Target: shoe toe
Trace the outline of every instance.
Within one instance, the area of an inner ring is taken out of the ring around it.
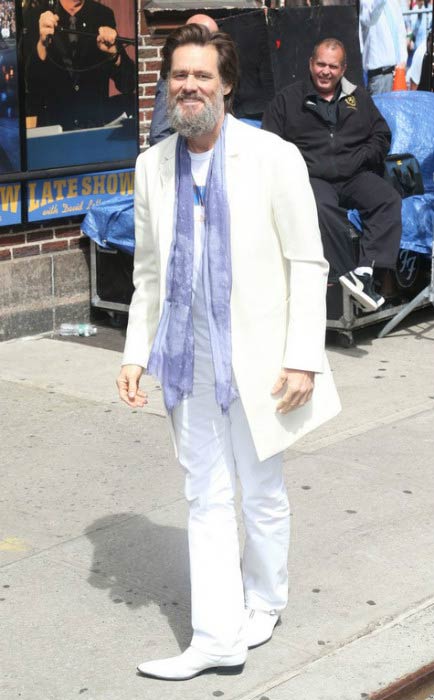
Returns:
[[[163,659],[152,661],[144,662],[138,665],[137,669],[140,674],[151,677],[163,679],[174,679],[187,673],[187,668],[179,668],[181,666],[177,660],[177,656],[172,658]]]

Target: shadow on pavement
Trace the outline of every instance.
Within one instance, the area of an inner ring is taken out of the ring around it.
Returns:
[[[94,546],[93,560],[88,581],[93,587],[108,590],[112,602],[116,604],[124,604],[132,609],[154,605],[159,606],[161,615],[165,616],[181,650],[188,646],[191,636],[190,620],[191,616],[188,548],[186,531],[180,528],[156,524],[145,516],[128,513],[121,513],[106,516],[93,522],[84,532]],[[150,621],[155,619],[155,610],[150,615]],[[149,626],[145,622],[144,633]]]

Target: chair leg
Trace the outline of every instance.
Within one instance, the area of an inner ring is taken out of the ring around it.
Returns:
[[[379,338],[382,338],[397,326],[405,317],[419,306],[425,299],[429,299],[430,293],[430,285],[425,288],[415,297],[398,313],[382,328],[378,335]]]

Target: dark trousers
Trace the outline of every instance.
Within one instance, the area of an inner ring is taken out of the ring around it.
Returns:
[[[347,216],[347,209],[358,209],[363,225],[363,230],[360,240],[360,252],[358,265],[391,269],[395,269],[399,250],[402,230],[401,217],[401,198],[393,188],[379,176],[371,172],[362,172],[345,181],[332,183],[316,178],[310,179],[317,205],[320,228],[324,250],[324,255],[330,265],[330,279],[336,281],[341,275],[355,268],[354,250],[349,233],[350,226]]]

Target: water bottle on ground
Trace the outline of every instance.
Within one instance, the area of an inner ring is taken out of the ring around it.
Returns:
[[[92,336],[97,334],[97,329],[94,325],[87,323],[61,323],[59,330],[59,335],[64,336],[82,336],[87,337]]]

